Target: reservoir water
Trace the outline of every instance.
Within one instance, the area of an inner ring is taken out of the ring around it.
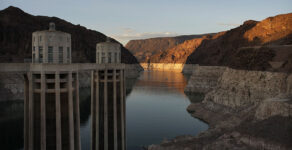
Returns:
[[[127,80],[126,82],[129,83],[127,87],[126,108],[126,118],[127,150],[140,150],[142,146],[153,144],[158,144],[165,139],[170,139],[180,135],[196,135],[202,131],[207,130],[208,126],[207,124],[191,116],[186,110],[187,106],[190,104],[190,100],[183,92],[187,82],[183,74],[176,72],[170,72],[154,71],[150,72],[144,71],[138,79]],[[23,145],[23,102],[0,102],[0,148],[15,150],[22,149]],[[80,89],[80,104],[81,138],[82,150],[90,150],[90,126],[91,122],[90,115],[90,89]]]

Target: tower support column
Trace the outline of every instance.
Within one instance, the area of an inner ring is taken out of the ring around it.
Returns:
[[[61,112],[60,95],[60,75],[58,71],[56,72],[55,73],[55,93],[56,99],[55,103],[56,107],[56,150],[62,150],[62,136],[61,131],[62,133],[61,124]]]
[[[92,117],[91,121],[92,119],[91,126],[91,132],[92,130],[93,131],[94,127],[94,118],[95,120],[94,111],[94,105],[93,105],[96,100],[94,93],[95,85],[94,71],[91,71],[91,119]],[[95,150],[96,148],[95,149],[95,144],[96,144],[94,140],[93,141],[95,134],[94,136],[93,132],[91,134],[91,150]]]
[[[114,69],[113,72],[113,100],[114,100],[113,102],[114,106],[113,104],[114,112],[114,150],[117,150],[117,144],[118,146],[117,137],[117,91],[116,76],[116,69]]]
[[[107,78],[108,78],[107,75],[108,71],[109,70],[105,69],[104,74],[104,150],[108,150],[108,95]]]
[[[80,117],[79,102],[79,76],[78,72],[76,72],[75,83],[75,90],[76,96],[75,107],[74,105],[76,112],[74,115],[75,116],[76,114],[76,118],[75,122],[76,128],[75,126],[76,134],[78,135],[75,135],[77,140],[76,142],[75,140],[76,146],[77,144],[76,148],[79,150],[81,150],[81,147],[80,142],[81,144],[80,137]]]
[[[72,85],[72,74],[71,70],[68,74],[68,99],[69,103],[68,101],[69,115],[69,144],[70,150],[74,150],[74,124],[73,107],[73,95],[72,90],[73,92]]]
[[[41,150],[46,150],[46,78],[44,72],[41,72]]]
[[[28,120],[28,126],[29,124],[28,131],[28,149],[33,149],[34,147],[34,129],[33,131],[34,127],[34,102],[33,104],[34,99],[33,98],[34,90],[33,86],[34,78],[31,72],[29,72],[28,74],[27,72],[29,85],[29,89],[28,93],[29,91],[28,110],[29,115]]]
[[[30,121],[26,118],[28,118],[28,113],[29,109],[28,111],[29,94],[29,89],[28,85],[29,87],[28,79],[27,75],[24,74],[25,83],[24,84],[24,150],[28,150],[28,130],[29,132],[28,127],[28,121]]]
[[[124,113],[125,109],[124,111],[125,106],[124,108],[125,103],[124,96],[124,79],[123,70],[120,70],[120,86],[121,100],[120,98],[121,102],[121,126],[122,130],[121,128],[122,136],[122,150],[125,150],[125,117],[124,119],[125,111]]]
[[[95,99],[96,97],[95,102],[95,109],[96,111],[94,112],[96,117],[96,124],[95,122],[96,128],[95,132],[96,136],[95,139],[97,140],[95,142],[96,146],[96,150],[100,149],[99,148],[99,106],[100,108],[99,103],[99,72],[97,69],[95,76],[96,77],[94,81],[96,85],[96,89],[95,89],[96,91],[95,92],[96,96]]]

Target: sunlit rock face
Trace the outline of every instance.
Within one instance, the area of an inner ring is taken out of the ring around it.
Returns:
[[[151,57],[149,62],[154,63],[173,63],[178,64],[180,63],[185,64],[186,61],[188,56],[193,52],[195,51],[197,47],[199,47],[203,40],[210,39],[212,38],[211,34],[198,38],[196,38],[184,41],[184,42],[173,47],[171,47],[167,49],[166,50],[153,55]]]
[[[166,51],[175,47],[183,43],[188,40],[190,40],[196,38],[200,38],[205,35],[184,35],[186,36],[168,37],[163,37],[146,39],[136,40],[132,40],[127,43],[125,47],[131,51],[138,60],[140,62],[146,62],[153,61],[152,58],[160,55]],[[163,62],[161,61],[157,60],[160,62]],[[156,63],[158,62],[156,61],[155,61]],[[192,43],[187,43],[190,44]]]
[[[292,71],[292,52],[288,50],[287,45],[291,45],[292,37],[292,13],[266,18],[265,20],[259,22],[255,21],[247,21],[239,27],[230,30],[222,33],[218,33],[218,36],[216,38],[204,40],[200,45],[188,58],[186,63],[189,64],[212,65],[213,66],[223,65],[238,69],[259,70],[269,70],[274,69],[270,66],[269,62],[274,61],[285,61],[284,65],[276,69],[278,71],[283,71],[287,72]],[[278,57],[282,57],[281,59]]]

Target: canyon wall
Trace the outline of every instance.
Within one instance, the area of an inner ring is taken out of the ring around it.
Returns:
[[[205,35],[181,35],[183,36],[169,37],[162,37],[146,39],[136,40],[132,40],[127,43],[125,47],[130,50],[138,60],[140,62],[148,62],[149,60],[152,56],[161,52],[163,52],[168,49],[172,48],[184,42],[184,41],[196,38],[199,38]]]
[[[258,106],[255,117],[259,119],[267,118],[276,115],[289,116],[290,106],[291,104],[291,116],[292,114],[292,74],[286,73],[273,72],[261,71],[253,71],[232,69],[227,67],[207,66],[199,66],[197,65],[194,69],[192,76],[191,76],[185,89],[185,93],[204,93],[205,97],[203,103],[207,104],[217,104],[236,110],[241,110],[247,108],[251,106]]]
[[[207,34],[195,37],[173,44],[173,42],[169,42],[171,46],[165,46],[168,42],[167,38],[163,40],[159,38],[148,39],[144,40],[134,40],[128,43],[127,46],[135,56],[139,57],[140,62],[145,63],[150,63],[151,68],[168,68],[161,65],[151,65],[154,64],[198,64],[204,66],[227,66],[236,69],[250,70],[267,71],[292,72],[292,50],[291,52],[292,44],[292,13],[289,13],[267,18],[261,21],[254,21],[250,20],[246,21],[241,25],[233,29],[215,34]],[[176,69],[176,67],[167,67]]]
[[[240,26],[222,33],[218,33],[215,38],[204,40],[188,57],[186,63],[189,64],[197,64],[207,66],[226,66],[237,69],[252,70],[271,71],[292,72],[292,53],[291,49],[292,39],[292,13],[289,13],[267,18],[261,21],[254,21],[250,20],[245,22]],[[278,68],[273,68],[269,62],[280,62],[281,64]]]
[[[187,109],[194,117],[199,118],[209,123],[210,127],[208,131],[202,133],[195,137],[190,136],[178,137],[172,140],[166,140],[159,145],[152,145],[147,148],[152,150],[173,149],[269,149],[287,150],[292,148],[292,136],[291,132],[292,126],[292,120],[290,119],[292,115],[292,78],[291,74],[292,70],[292,13],[279,15],[259,21],[248,20],[241,25],[233,29],[213,35],[187,40],[182,43],[155,54],[149,55],[145,64],[141,64],[145,70],[174,70],[192,74],[185,89],[186,93],[195,94],[194,99],[202,97],[196,93],[202,93],[205,95],[201,101],[191,100],[193,102]],[[185,63],[190,65],[182,65]]]
[[[206,93],[210,91],[216,87],[218,82],[218,79],[222,76],[223,72],[227,69],[227,67],[215,66],[203,66],[195,65],[192,69],[193,71],[191,76],[186,87],[185,88],[185,92],[188,93],[196,92],[197,93]]]
[[[243,107],[251,105],[257,105],[261,102],[267,99],[274,98],[284,98],[288,97],[291,93],[289,89],[291,86],[288,80],[289,74],[285,73],[272,72],[256,71],[239,70],[227,68],[219,79],[216,87],[205,95],[205,101],[210,101],[227,106],[232,108]]]

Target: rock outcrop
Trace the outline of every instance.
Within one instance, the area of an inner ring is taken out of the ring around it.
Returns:
[[[215,66],[228,66],[236,69],[257,70],[271,70],[288,72],[292,72],[292,53],[291,49],[292,39],[292,13],[290,13],[268,18],[260,22],[254,21],[246,21],[243,25],[220,34],[216,36],[218,38],[208,39],[204,40],[187,59],[186,64],[195,64]],[[282,62],[278,68],[273,68],[269,62],[279,62]]]
[[[256,71],[238,70],[229,68],[224,71],[222,75],[218,80],[217,86],[211,91],[207,93],[205,97],[205,101],[211,101],[215,103],[224,105],[233,108],[241,107],[245,107],[251,105],[256,105],[265,100],[271,98],[281,98],[286,97],[291,94],[287,89],[292,86],[288,80],[289,74],[285,73],[269,72],[260,71]]]
[[[205,84],[207,88],[204,87],[192,88],[191,92],[205,92],[206,94],[203,101],[190,104],[187,109],[194,117],[201,119],[209,123],[210,128],[206,131],[201,133],[197,136],[181,136],[171,140],[164,141],[159,145],[152,145],[147,148],[150,150],[158,150],[175,149],[179,150],[194,149],[212,150],[223,149],[232,149],[247,150],[254,149],[283,150],[288,150],[292,148],[292,98],[291,85],[292,75],[287,73],[283,73],[260,71],[252,71],[231,69],[226,67],[223,71],[217,67],[210,66],[206,67],[196,66],[197,70],[190,79],[188,84],[196,85],[199,84]],[[207,76],[204,80],[204,75],[214,74],[214,76]],[[203,91],[199,88],[207,89],[209,90]],[[196,77],[199,79],[191,79]]]
[[[193,67],[193,71],[191,76],[186,87],[185,88],[185,92],[190,93],[204,93],[204,94],[212,90],[217,86],[218,80],[222,75],[223,73],[227,68],[228,67],[212,66],[203,66],[195,65],[197,66]]]
[[[74,63],[95,62],[96,43],[103,42],[106,40],[106,36],[98,31],[91,30],[79,25],[74,25],[64,20],[54,17],[39,16],[35,16],[28,14],[24,12],[20,9],[15,7],[10,6],[0,12],[0,63],[9,62],[24,62],[24,59],[31,59],[31,46],[32,32],[39,30],[43,30],[48,29],[49,22],[55,22],[57,30],[60,30],[71,34],[72,42],[72,62]],[[121,51],[122,62],[128,64],[137,64],[138,62],[136,58],[125,48],[122,45],[122,53]]]
[[[267,119],[273,116],[277,116],[292,117],[289,115],[292,115],[292,102],[291,98],[287,98],[283,99],[279,98],[272,98],[261,102],[255,113],[255,118],[259,120],[262,120]]]
[[[11,100],[22,100],[24,97],[24,77],[23,73],[15,73],[9,72],[11,73],[0,73],[0,101]]]
[[[227,67],[209,66],[202,66],[196,65],[192,74],[185,89],[185,92],[190,93],[201,93],[205,94],[204,102],[210,101],[214,103],[226,106],[233,109],[237,109],[241,107],[245,108],[252,105],[259,105],[264,101],[268,101],[262,104],[266,104],[269,102],[273,103],[280,102],[286,102],[282,99],[288,99],[292,97],[292,74],[275,72],[259,71],[253,71],[232,69]]]
[[[138,40],[132,40],[127,43],[125,47],[130,50],[139,61],[140,62],[148,62],[151,57],[156,54],[163,52],[168,49],[172,48],[184,42],[184,41],[196,38],[199,38],[205,35],[183,35],[185,36],[170,37],[166,37],[154,38]]]
[[[176,63],[176,64],[180,63],[185,64],[187,59],[189,55],[195,51],[201,44],[204,40],[209,40],[217,38],[219,36],[225,32],[221,32],[223,33],[213,34],[208,34],[201,37],[197,37],[189,40],[184,41],[184,42],[173,47],[171,47],[167,49],[166,50],[153,55],[152,57],[151,55],[149,62],[152,63]]]

